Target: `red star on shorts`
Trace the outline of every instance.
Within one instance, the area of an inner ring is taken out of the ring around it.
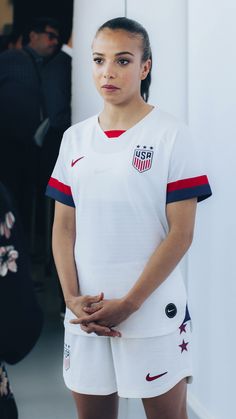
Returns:
[[[182,344],[178,346],[181,347],[181,354],[183,351],[187,351],[187,346],[189,343],[190,342],[186,342],[183,340]]]
[[[186,333],[186,328],[187,324],[182,323],[180,327],[179,326],[180,331],[180,335],[183,331],[184,332]]]

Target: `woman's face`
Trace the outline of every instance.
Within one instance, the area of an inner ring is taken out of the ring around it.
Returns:
[[[101,95],[105,101],[114,104],[126,103],[135,98],[140,98],[140,88],[141,80],[146,78],[150,68],[151,60],[148,60],[144,63],[141,62],[142,53],[142,42],[140,37],[134,36],[123,30],[111,30],[107,28],[99,32],[92,45],[93,61],[93,76],[97,90]]]

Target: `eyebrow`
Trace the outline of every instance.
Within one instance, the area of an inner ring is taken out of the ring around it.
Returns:
[[[123,52],[119,52],[114,55],[117,56],[127,54],[133,56],[135,55],[128,51],[121,51]],[[94,52],[93,55],[105,56],[104,55],[104,54],[96,52]]]

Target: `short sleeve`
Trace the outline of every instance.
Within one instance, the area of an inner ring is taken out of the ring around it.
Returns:
[[[64,133],[59,153],[54,169],[47,186],[46,191],[46,195],[51,198],[59,202],[72,207],[76,207],[75,206],[72,194],[68,170],[69,166],[65,163],[68,152],[68,143],[66,137]]]
[[[173,202],[197,197],[198,202],[205,200],[212,195],[211,187],[210,187],[207,175],[204,172],[201,166],[201,159],[194,144],[187,126],[183,125],[178,130],[174,142],[171,153],[169,165],[166,199],[166,204]]]

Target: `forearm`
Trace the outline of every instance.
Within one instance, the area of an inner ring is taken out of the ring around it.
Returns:
[[[62,289],[66,304],[68,305],[74,298],[80,295],[76,267],[74,257],[74,252],[75,232],[69,229],[65,228],[61,228],[54,225],[53,229],[52,240],[52,246],[54,259],[58,274]]]
[[[178,232],[170,232],[154,252],[147,263],[142,273],[132,288],[124,298],[125,303],[133,308],[134,311],[138,309],[142,304],[150,295],[169,275],[177,265],[184,255],[190,246],[192,241],[192,236]]]

